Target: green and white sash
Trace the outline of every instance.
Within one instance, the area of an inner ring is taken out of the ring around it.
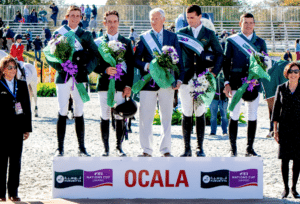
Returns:
[[[99,47],[103,40],[104,40],[103,37],[103,36],[100,37],[94,40],[95,44]]]
[[[155,36],[152,30],[151,30],[149,31],[148,31],[142,34],[140,37],[147,49],[150,54],[154,57],[154,53],[155,51],[159,53],[160,55],[162,52],[162,47]]]
[[[256,54],[260,56],[262,56],[262,54],[257,50],[256,46],[247,39],[243,34],[239,33],[240,34],[235,34],[227,38],[227,40],[231,42],[242,52],[248,57],[250,58],[251,53],[247,50],[250,50]]]
[[[57,29],[54,33],[56,34],[60,34],[64,36],[72,29],[66,25],[63,26]],[[81,42],[80,38],[75,34],[75,42],[74,46],[76,51],[83,50],[83,48],[80,42]]]
[[[189,35],[184,33],[177,33],[178,41],[184,45],[188,48],[192,50],[199,56],[204,51],[203,44],[197,39],[192,36]]]

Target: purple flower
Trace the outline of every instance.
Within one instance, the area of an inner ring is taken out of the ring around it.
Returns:
[[[265,56],[270,56],[268,54],[263,51],[262,50],[262,54]]]
[[[182,38],[182,42],[183,41],[187,42],[188,40],[188,38]]]
[[[246,50],[250,53],[252,53],[251,49]]]
[[[122,64],[117,64],[116,66],[117,72],[114,76],[110,76],[109,79],[113,79],[113,77],[116,81],[117,80],[121,81],[121,78],[120,77],[125,74],[123,73],[122,72]]]

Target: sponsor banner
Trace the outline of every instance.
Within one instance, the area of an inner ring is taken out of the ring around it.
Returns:
[[[226,158],[162,158],[115,158],[81,157],[77,158],[73,157],[55,157],[53,160],[53,198],[59,198],[76,199],[80,198],[103,199],[126,198],[130,199],[139,198],[191,199],[205,198],[208,199],[263,199],[263,162],[262,158],[250,158],[246,157]]]

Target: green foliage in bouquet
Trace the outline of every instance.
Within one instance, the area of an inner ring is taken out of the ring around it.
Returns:
[[[65,62],[70,59],[70,57],[73,55],[74,45],[70,42],[69,38],[64,37],[59,40],[61,41],[56,42],[56,48],[54,54],[55,57],[59,59],[61,59],[62,62]]]
[[[160,54],[156,51],[154,51],[154,54],[157,59],[158,65],[166,72],[170,70],[168,69],[171,69],[178,73],[179,75],[179,70],[177,66],[175,66],[177,65],[172,63],[172,59],[170,55],[168,54],[171,52],[163,52]]]
[[[37,86],[37,96],[40,97],[55,97],[57,95],[56,92],[56,87],[55,83],[39,83]]]
[[[112,57],[116,60],[116,64],[122,63],[124,60],[124,58],[126,51],[124,44],[123,44],[120,42],[115,42],[117,43],[121,46],[117,47],[120,48],[118,51],[114,51],[113,48],[109,47],[113,45],[110,45],[110,43],[102,43],[102,48],[105,53],[110,53]],[[116,41],[110,41],[111,43]]]

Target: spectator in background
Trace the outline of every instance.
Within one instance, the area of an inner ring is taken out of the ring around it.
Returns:
[[[39,35],[37,35],[36,38],[33,43],[35,47],[34,49],[35,53],[35,59],[38,61],[40,61],[41,55],[41,50],[43,46],[41,39],[40,40]]]
[[[217,127],[217,121],[218,109],[219,109],[221,117],[221,124],[223,136],[227,136],[228,133],[227,130],[228,123],[227,114],[228,99],[226,96],[223,92],[225,86],[224,85],[224,76],[223,72],[220,72],[216,79],[217,84],[216,93],[212,102],[210,106],[211,116],[211,121],[210,119],[211,127],[211,131],[210,136],[214,136],[216,135]]]
[[[97,27],[97,22],[94,17],[93,15],[91,18],[91,22],[90,20],[89,25],[90,30],[94,29],[95,31]]]
[[[296,57],[296,61],[299,61],[300,59],[300,43],[299,45],[300,39],[296,39],[295,44]]]
[[[132,47],[135,54],[136,48],[135,41],[133,37],[128,38],[131,40]]]
[[[81,27],[85,30],[87,30],[87,29],[89,26],[89,21],[88,21],[86,16],[84,16],[82,21],[81,21],[83,26]]]
[[[56,6],[54,2],[50,7],[51,10],[52,8],[52,14],[50,18],[53,19],[54,23],[54,27],[55,25],[56,27],[57,17],[59,10],[57,6]]]
[[[30,15],[31,23],[38,23],[37,13],[34,8],[33,10],[32,8],[32,11]]]
[[[3,33],[2,37],[3,43],[2,49],[7,51],[8,50],[6,36],[7,32],[7,28],[2,28],[4,27],[0,28],[3,29]]]
[[[20,12],[21,11],[17,11],[16,15],[15,16],[14,22],[18,23],[22,18],[22,16]]]
[[[94,17],[95,21],[97,18],[97,9],[95,5],[93,3],[92,8],[92,13]]]
[[[47,16],[47,12],[42,8],[40,8],[40,10],[38,14],[39,20],[43,22],[44,23],[48,23],[48,21],[46,17]]]
[[[235,34],[235,30],[233,29],[231,29],[231,34],[229,35],[231,35]]]
[[[46,47],[51,38],[51,32],[49,28],[45,27],[43,28],[45,35],[45,39],[44,43],[45,47]]]
[[[130,33],[128,38],[130,39],[132,36],[134,39],[134,41],[137,41],[138,37],[139,37],[137,33],[135,32],[133,27],[131,27]]]
[[[94,28],[91,29],[93,38],[94,39],[98,38],[97,37],[96,33]]]
[[[225,49],[225,45],[228,37],[229,36],[228,33],[225,33],[221,39],[221,46],[223,50]]]
[[[0,27],[5,27],[5,23],[3,22],[1,16],[0,18]]]
[[[61,25],[63,26],[64,25],[68,25],[68,21],[65,16],[65,18],[62,22]]]
[[[84,4],[83,3],[80,7],[82,16],[84,16],[85,12]]]
[[[174,33],[175,31],[175,25],[172,24],[172,25],[167,28],[167,30]]]
[[[292,55],[289,50],[290,49],[287,49],[285,54],[284,55],[284,60],[289,61],[289,62],[293,61],[292,56]]]
[[[227,33],[229,35],[227,32],[228,31],[224,29],[221,34],[220,36],[221,40],[225,35]]]
[[[5,34],[5,35],[7,42],[7,46],[9,53],[11,48],[11,47],[14,41],[14,38],[15,34],[8,26]]]
[[[98,30],[100,31],[97,33],[97,38],[104,36],[103,35],[103,29],[102,28]]]
[[[90,5],[86,5],[85,14],[86,17],[89,22],[90,20],[92,11],[90,7],[88,6]]]
[[[25,5],[23,12],[23,13],[25,20],[26,23],[30,23],[29,18],[29,12],[28,5]]]
[[[3,49],[3,29],[5,28],[1,27],[0,28],[0,49]]]
[[[32,49],[32,45],[31,44],[33,40],[32,33],[30,29],[28,28],[25,33],[25,35],[27,42],[27,50],[26,48],[27,52]]]
[[[18,59],[18,61],[23,61],[24,63],[23,55],[24,49],[24,45],[21,44],[22,40],[22,35],[18,34],[16,34],[14,38],[15,39],[15,43],[12,45],[10,53],[11,56]]]

